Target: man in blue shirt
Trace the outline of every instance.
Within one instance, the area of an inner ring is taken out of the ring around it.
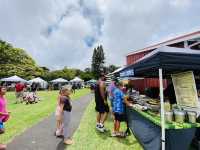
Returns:
[[[124,112],[125,114],[124,110],[125,106],[124,101],[124,94],[122,90],[121,90],[123,87],[122,83],[118,82],[116,82],[116,88],[114,89],[113,96],[113,110],[115,119],[114,120],[114,133],[113,131],[112,136],[122,136],[123,133],[119,131],[120,129],[120,122],[124,120]]]

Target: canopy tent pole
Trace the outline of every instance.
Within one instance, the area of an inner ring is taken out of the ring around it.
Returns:
[[[162,146],[162,150],[165,150],[165,123],[164,108],[164,104],[163,89],[163,81],[162,68],[159,68],[159,75],[160,89],[160,96],[161,110],[161,130],[162,128],[161,133],[161,138]]]

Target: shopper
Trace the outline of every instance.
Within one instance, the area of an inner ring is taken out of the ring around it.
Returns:
[[[120,132],[120,124],[123,120],[124,121],[125,114],[124,109],[125,108],[124,101],[124,97],[125,97],[123,92],[122,90],[123,86],[121,82],[117,82],[115,83],[116,87],[113,93],[114,95],[113,104],[114,120],[114,129],[112,135],[113,137],[118,136],[123,137],[126,135],[122,132]]]
[[[96,129],[101,132],[105,132],[106,130],[104,126],[104,123],[107,117],[107,115],[109,111],[109,107],[107,101],[106,93],[105,80],[106,79],[104,74],[102,73],[101,72],[100,77],[95,87],[95,100],[96,106],[95,108],[97,112],[97,116]]]
[[[19,104],[21,102],[22,103],[23,102],[23,98],[25,85],[23,83],[19,82],[17,83],[16,83],[15,87],[16,101],[16,105],[19,101]]]

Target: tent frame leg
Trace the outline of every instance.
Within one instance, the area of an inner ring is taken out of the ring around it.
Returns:
[[[163,75],[162,68],[159,68],[159,76],[160,90],[160,97],[161,111],[161,136],[162,150],[165,150],[165,118],[164,111],[165,113],[164,107],[164,103],[163,88]]]

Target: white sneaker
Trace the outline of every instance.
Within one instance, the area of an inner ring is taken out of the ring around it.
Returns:
[[[104,131],[104,127],[98,126],[96,126],[96,129],[99,131],[103,133]]]

